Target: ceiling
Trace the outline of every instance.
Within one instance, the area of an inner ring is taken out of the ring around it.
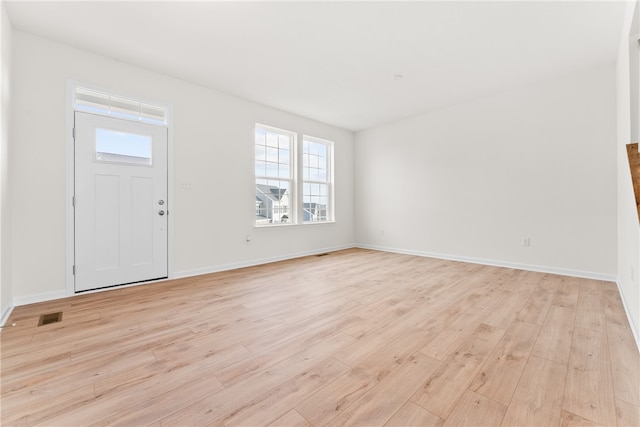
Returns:
[[[617,1],[530,1],[469,2],[447,1],[308,2],[116,1],[56,2],[4,1],[10,20],[15,28],[283,110],[353,131],[365,129],[407,117],[519,87],[586,68],[615,61],[626,3]]]

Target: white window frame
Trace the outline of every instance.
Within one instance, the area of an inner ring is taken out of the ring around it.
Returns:
[[[301,181],[303,188],[305,183],[327,185],[327,192],[326,219],[314,221],[303,221],[306,224],[315,224],[333,222],[334,218],[334,211],[333,207],[334,203],[333,198],[333,159],[334,145],[333,141],[319,138],[307,135],[303,135],[301,153],[304,157],[304,142],[308,141],[313,143],[325,145],[327,150],[326,161],[326,181],[321,180],[305,179],[303,174],[304,172],[304,159],[301,163],[303,172],[302,174]],[[304,189],[300,191],[302,203],[301,209],[304,209],[305,197]],[[302,218],[304,219],[304,212]]]
[[[259,123],[255,123],[253,135],[254,154],[253,159],[254,169],[253,194],[255,199],[258,190],[257,185],[259,180],[269,179],[273,180],[284,179],[260,175],[256,172],[256,145],[256,132],[260,130],[282,134],[290,136],[292,142],[289,155],[290,171],[289,186],[290,190],[289,199],[289,220],[285,222],[269,222],[262,220],[258,221],[256,208],[254,216],[254,227],[262,228],[325,224],[335,222],[334,183],[334,141],[308,135],[300,134],[296,132]],[[311,180],[303,180],[304,160],[303,156],[305,140],[326,145],[327,149],[327,182],[316,181],[328,186],[326,219],[319,221],[304,221],[304,199],[303,194],[305,182],[316,182]]]
[[[260,227],[285,226],[298,223],[298,211],[296,207],[298,199],[297,176],[298,172],[297,168],[298,150],[297,152],[298,141],[298,135],[294,132],[287,130],[256,123],[254,129],[254,198],[258,190],[258,180],[277,181],[288,181],[289,192],[288,196],[289,200],[288,207],[288,221],[263,222],[259,223],[255,218],[255,226]],[[256,173],[256,148],[258,144],[256,142],[256,134],[258,130],[285,136],[290,137],[289,152],[289,177],[280,177],[270,176],[266,174],[260,175]]]

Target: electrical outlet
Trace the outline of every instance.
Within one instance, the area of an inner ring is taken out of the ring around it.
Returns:
[[[384,228],[382,227],[380,227],[379,232],[381,236],[384,235]]]
[[[523,237],[522,240],[522,246],[525,247],[530,247],[531,244],[530,239],[529,237]]]
[[[183,182],[180,184],[180,188],[184,190],[190,190],[194,187],[193,186],[191,182]]]

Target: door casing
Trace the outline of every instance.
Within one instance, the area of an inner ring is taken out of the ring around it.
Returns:
[[[82,87],[148,103],[164,106],[167,112],[167,154],[168,162],[167,166],[168,196],[169,200],[174,200],[174,168],[173,153],[174,149],[173,114],[173,108],[171,104],[125,92],[115,91],[109,88],[68,79],[66,91],[66,119],[65,123],[66,159],[65,223],[66,237],[65,259],[66,285],[64,290],[49,292],[45,295],[34,296],[32,303],[36,302],[66,297],[75,295],[74,265],[75,253],[74,212],[73,203],[75,175],[74,150],[74,141],[73,132],[75,111],[74,104],[74,95],[76,87]],[[175,215],[169,214],[168,219],[169,232],[168,239],[168,278],[159,281],[165,281],[174,278],[174,222]],[[152,281],[120,286],[120,288],[153,283],[158,281]],[[87,291],[83,293],[102,292],[110,288]]]

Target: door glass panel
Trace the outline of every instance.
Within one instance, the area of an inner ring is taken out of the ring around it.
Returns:
[[[123,163],[127,164],[148,165],[152,165],[152,137],[148,135],[144,135],[118,131],[108,129],[96,128],[96,160],[106,162]]]

